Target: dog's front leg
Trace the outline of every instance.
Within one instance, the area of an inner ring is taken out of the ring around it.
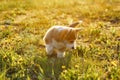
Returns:
[[[59,58],[63,58],[65,56],[65,52],[63,51],[61,51],[57,50],[57,57]]]

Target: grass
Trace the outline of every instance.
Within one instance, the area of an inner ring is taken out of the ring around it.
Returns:
[[[0,60],[0,80],[119,80],[120,78],[120,21],[120,1],[118,0],[71,0],[67,1],[63,0],[36,0],[37,1],[31,0],[5,0],[1,0],[0,3]],[[72,22],[82,20],[83,23],[76,27],[82,27],[85,29],[79,33],[77,41],[78,46],[76,50],[70,51],[66,51],[66,55],[64,59],[51,58],[47,58],[45,49],[44,44],[42,39],[44,35],[48,28],[54,25],[67,25]]]

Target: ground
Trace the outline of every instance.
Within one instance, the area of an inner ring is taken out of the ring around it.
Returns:
[[[0,3],[0,79],[3,80],[119,80],[120,78],[120,21],[120,0],[1,0]],[[55,58],[47,58],[43,40],[42,39],[48,29],[49,28],[54,25],[68,25],[73,22],[79,20],[83,21],[83,23],[76,27],[81,27],[85,29],[79,32],[77,42],[78,46],[76,50],[70,51],[66,51],[66,57],[61,59]]]

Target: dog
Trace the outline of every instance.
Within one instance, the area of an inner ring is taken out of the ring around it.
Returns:
[[[50,56],[54,54],[56,54],[57,58],[63,58],[65,55],[65,50],[68,49],[74,49],[76,48],[76,44],[77,34],[79,30],[80,32],[81,28],[73,28],[82,22],[80,21],[73,23],[68,26],[54,26],[49,29],[48,30],[45,35],[43,39],[45,44],[47,55]]]

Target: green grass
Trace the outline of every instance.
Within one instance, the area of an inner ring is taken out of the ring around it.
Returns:
[[[65,0],[9,0],[1,0],[0,3],[0,80],[119,80],[120,78],[120,22],[120,1],[118,0]],[[54,25],[67,25],[72,22],[80,20],[84,22],[77,27],[82,27],[85,29],[79,33],[77,41],[78,46],[76,50],[70,51],[66,51],[66,55],[64,59],[51,58],[47,58],[45,49],[44,44],[42,39],[44,35],[48,28]]]

